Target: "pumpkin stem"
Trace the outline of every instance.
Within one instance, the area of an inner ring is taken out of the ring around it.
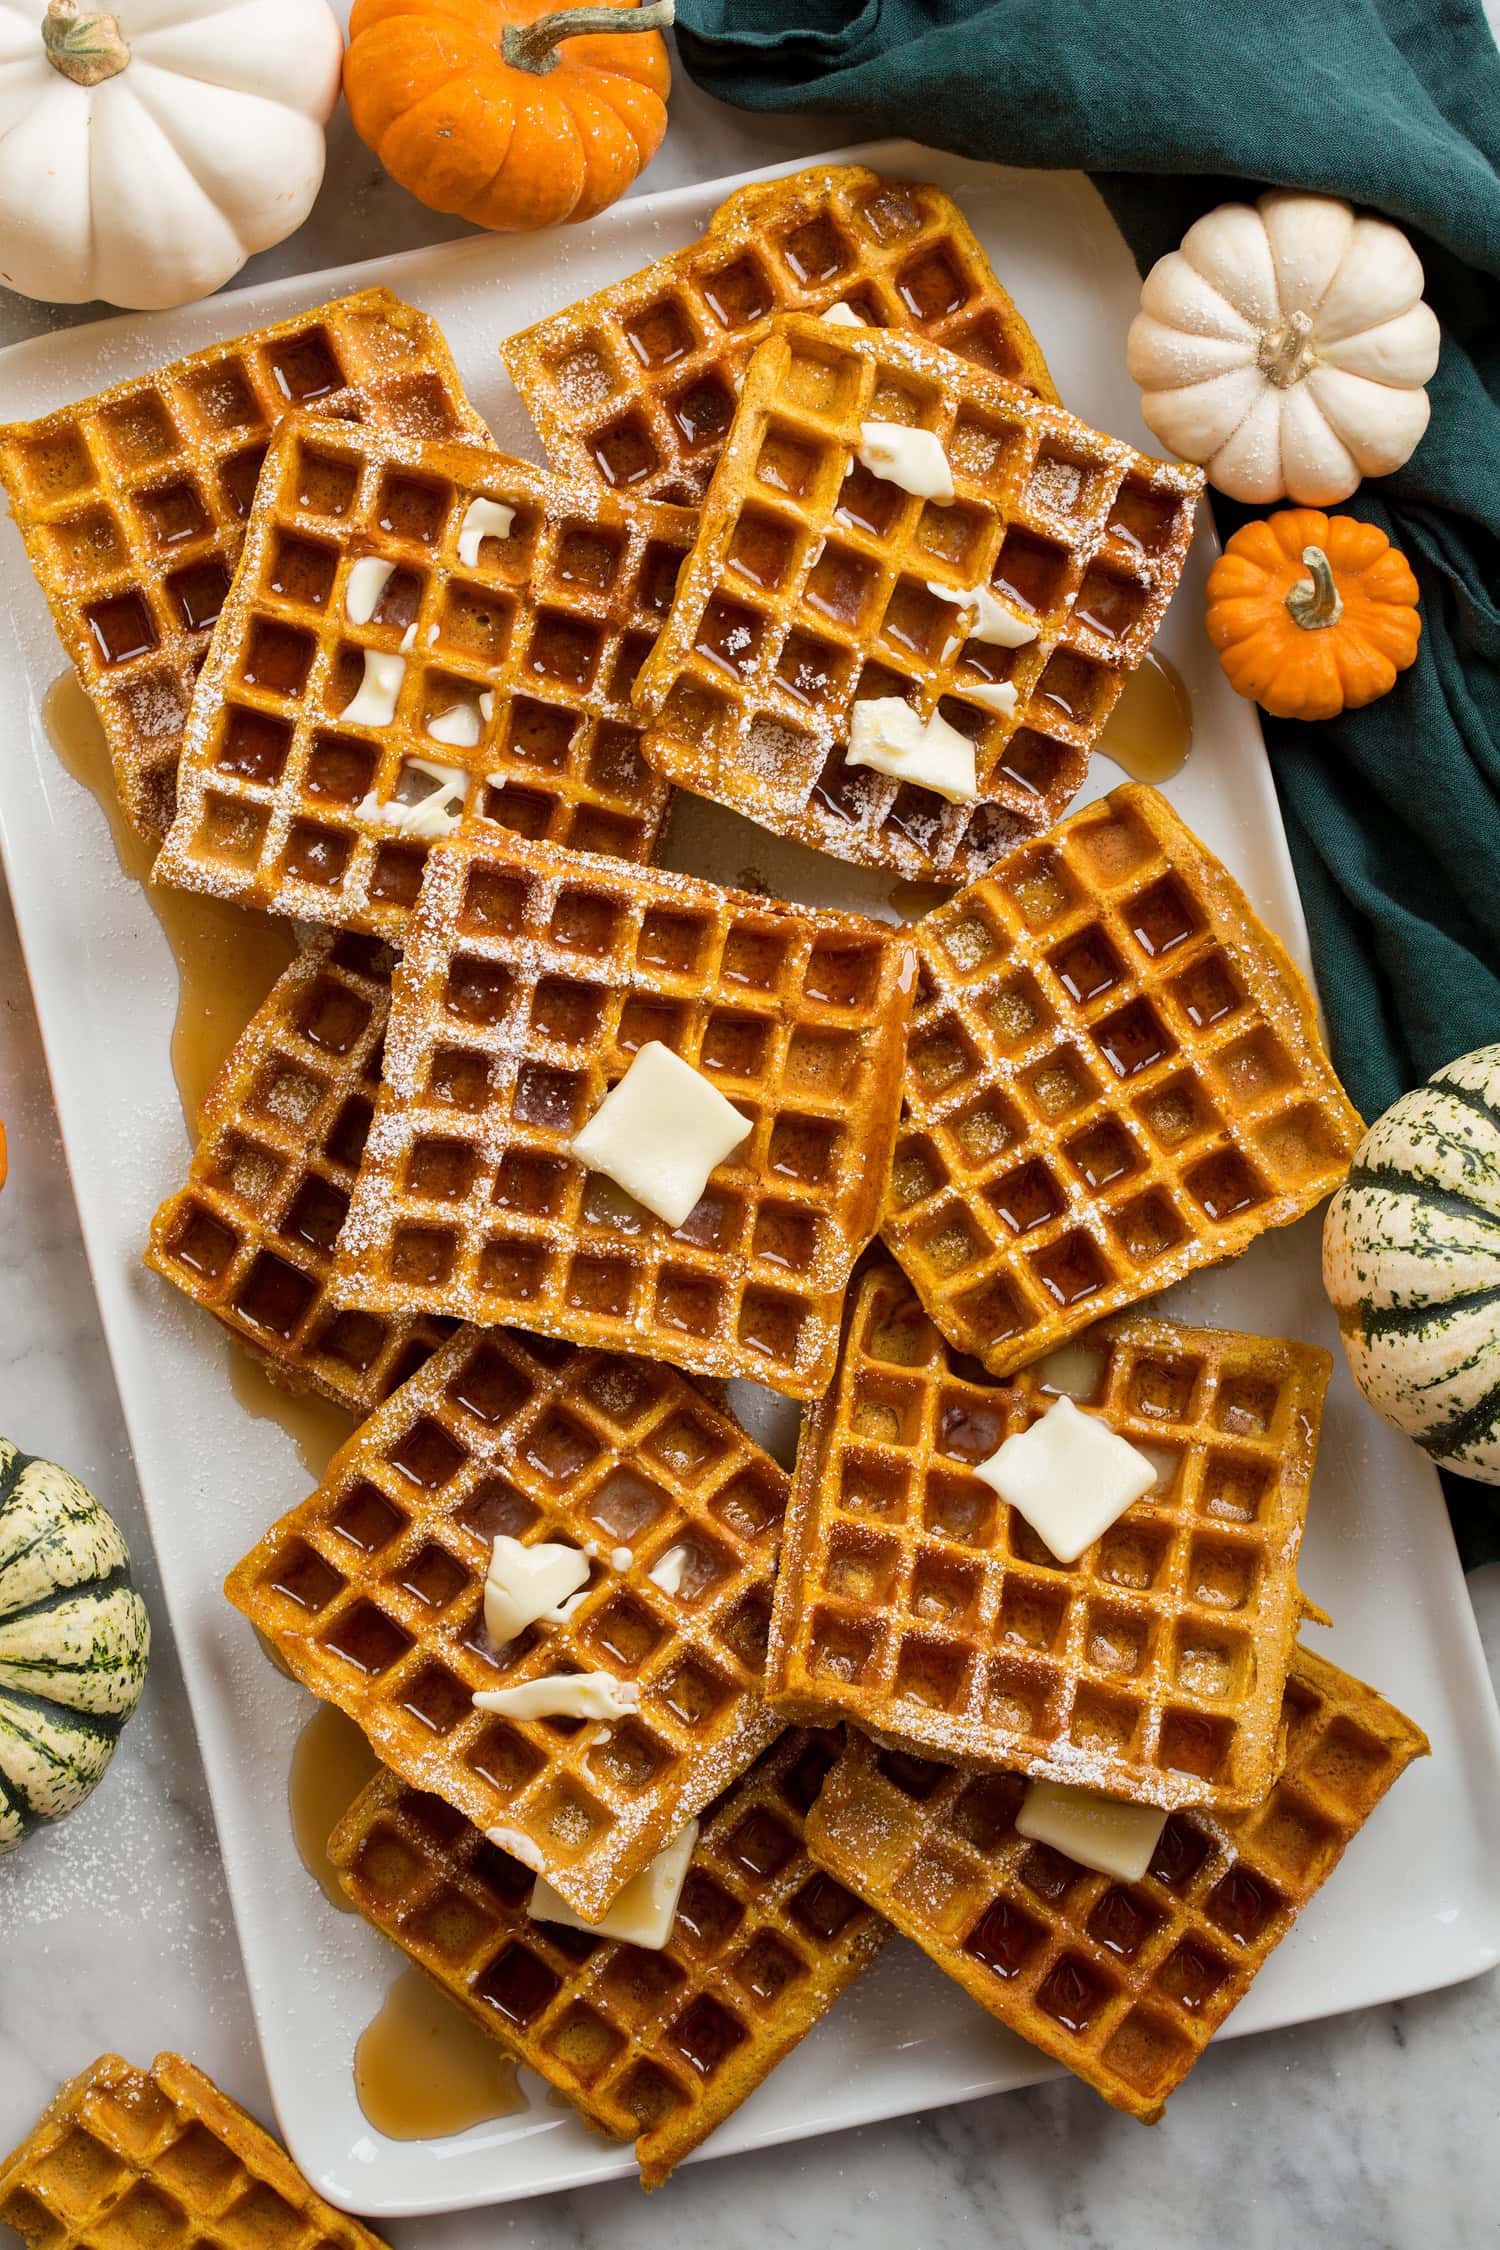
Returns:
[[[1299,311],[1292,314],[1280,328],[1267,331],[1261,337],[1257,354],[1259,370],[1278,388],[1288,387],[1304,377],[1313,365],[1314,355],[1308,340],[1313,322],[1307,313]]]
[[[116,16],[111,13],[79,13],[77,0],[50,0],[42,25],[43,50],[49,62],[61,75],[78,86],[90,89],[125,70],[132,53],[122,34]]]
[[[1303,549],[1302,559],[1311,576],[1293,585],[1285,599],[1285,606],[1297,625],[1305,629],[1320,629],[1338,624],[1343,612],[1343,601],[1335,582],[1331,566],[1324,551],[1314,544]]]
[[[525,25],[510,25],[504,30],[501,41],[502,58],[512,67],[542,75],[553,70],[561,59],[558,49],[561,41],[575,36],[663,30],[674,23],[676,0],[650,0],[650,4],[633,9],[603,6],[565,6],[548,13]]]

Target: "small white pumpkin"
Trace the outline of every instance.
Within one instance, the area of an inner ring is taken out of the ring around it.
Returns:
[[[1273,190],[1254,205],[1225,204],[1206,214],[1148,274],[1126,347],[1129,372],[1142,390],[1142,415],[1155,436],[1180,456],[1204,466],[1211,484],[1236,499],[1264,505],[1283,498],[1319,508],[1349,497],[1363,477],[1390,474],[1412,455],[1431,413],[1424,387],[1438,364],[1440,326],[1423,297],[1422,263],[1401,229],[1331,196]]]
[[[0,1438],[0,1855],[17,1847],[33,1823],[61,1819],[91,1793],[113,1757],[120,1731],[138,1702],[149,1656],[149,1624],[145,1607],[130,1581],[128,1552],[117,1525],[85,1486],[55,1463],[26,1456],[11,1442]]]
[[[1375,1410],[1422,1445],[1441,1464],[1484,1482],[1500,1483],[1500,1045],[1490,1045],[1449,1064],[1386,1111],[1365,1137],[1326,1217],[1323,1250],[1324,1287],[1339,1317],[1345,1349],[1356,1383]]]
[[[131,309],[172,307],[217,289],[255,252],[284,239],[304,221],[323,177],[324,126],[339,93],[343,38],[324,0],[135,0],[118,16],[83,12],[70,0],[0,0],[0,282],[28,297],[70,303],[100,298]]]

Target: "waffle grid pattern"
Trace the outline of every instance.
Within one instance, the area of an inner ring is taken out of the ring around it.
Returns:
[[[913,966],[909,947],[882,924],[722,889],[708,881],[522,844],[475,823],[433,850],[395,989],[383,1087],[351,1212],[338,1246],[336,1280],[353,1303],[396,1311],[434,1310],[662,1358],[702,1374],[752,1377],[795,1397],[817,1396],[832,1375],[847,1277],[876,1224],[894,1136]],[[569,1154],[569,1142],[645,1043],[659,1040],[704,1074],[753,1123],[750,1138],[712,1173],[703,1198],[675,1231]]]
[[[1280,1754],[1281,1695],[1303,1607],[1296,1574],[1330,1357],[1315,1348],[1129,1315],[1001,1386],[949,1351],[896,1268],[868,1272],[855,1298],[838,1381],[815,1411],[798,1457],[769,1649],[768,1696],[784,1717],[847,1720],[919,1754],[1010,1768],[1165,1806],[1200,1802],[1240,1809],[1264,1796]],[[1029,1427],[1064,1391],[1147,1456],[1158,1483],[1073,1564],[1065,1566],[973,1471],[1009,1436]]]
[[[803,1843],[804,1817],[838,1749],[838,1737],[789,1730],[708,1810],[693,1854],[674,1926],[664,1948],[650,1951],[529,1918],[526,1908],[534,1877],[441,1802],[381,1775],[362,1793],[331,1838],[330,1855],[354,1904],[482,2026],[573,2102],[592,2124],[620,2139],[634,2138],[644,2187],[652,2188],[746,2099],[875,1957],[886,1926],[843,1887],[810,1865]]]
[[[1123,1884],[1017,1835],[1012,1824],[1025,1784],[1014,1774],[966,1775],[887,1751],[852,1733],[809,1819],[812,1856],[892,1921],[997,2018],[1095,2087],[1113,2105],[1151,2123],[1406,1765],[1429,1749],[1419,1729],[1369,1687],[1299,1648],[1285,1689],[1288,1759],[1262,1804],[1234,1817],[1190,1810],[1170,1814],[1146,1876]]]
[[[377,2236],[318,2197],[281,2148],[250,2115],[180,2056],[163,2052],[148,2072],[105,2054],[60,2090],[26,2141],[0,2162],[0,2223],[15,2230],[30,2250],[282,2250],[384,2250]]]
[[[199,1113],[200,1136],[186,1183],[155,1213],[146,1262],[253,1347],[280,1381],[315,1389],[359,1415],[367,1414],[421,1366],[451,1326],[440,1320],[332,1307],[328,1297],[334,1243],[349,1203],[378,1088],[393,957],[380,942],[346,934],[318,938],[288,966],[228,1056]]]
[[[633,860],[650,857],[670,793],[642,762],[630,687],[664,617],[694,523],[685,511],[616,502],[563,484],[549,472],[465,445],[410,446],[374,427],[333,429],[301,417],[280,430],[269,454],[239,570],[193,701],[180,775],[178,813],[155,871],[158,878],[248,904],[400,939],[419,887],[428,841],[392,819],[413,789],[431,790],[412,759],[435,762],[468,775],[466,807],[515,832]],[[367,651],[402,665],[393,718],[384,725],[360,725],[344,716],[362,685]],[[347,616],[350,571],[371,557],[394,566],[369,622]],[[473,563],[459,561],[465,519],[477,498],[514,510],[510,534],[480,539]],[[466,714],[478,740],[457,746],[427,732],[456,710]]]
[[[370,289],[209,348],[31,423],[0,426],[0,473],[60,637],[101,718],[122,803],[135,828],[158,840],[172,819],[175,776],[196,675],[226,598],[271,430],[295,408],[352,421],[370,418],[416,439],[489,436],[467,399],[441,333],[430,319],[382,289]]]
[[[353,1717],[392,1772],[454,1805],[481,1829],[496,1829],[586,1917],[602,1906],[782,1730],[761,1699],[773,1569],[787,1493],[786,1475],[727,1417],[670,1369],[496,1333],[456,1336],[353,1437],[316,1493],[282,1519],[231,1574],[225,1590],[309,1688]],[[484,1629],[482,1590],[494,1537],[502,1533],[529,1543],[559,1539],[594,1552],[590,1580],[565,1622],[533,1627],[498,1649]],[[514,1720],[474,1709],[473,1692],[574,1671],[606,1671],[640,1686],[640,1710],[611,1724]],[[675,1594],[649,1575],[676,1548],[685,1551]]]
[[[955,204],[930,184],[886,180],[862,167],[824,167],[740,190],[719,209],[705,237],[503,342],[500,353],[555,464],[601,486],[693,505],[701,500],[731,421],[746,362],[779,311],[818,313],[840,300],[872,327],[914,330],[1049,401],[1056,395],[1038,347]]]
[[[1084,781],[1093,744],[1125,681],[1152,642],[1185,562],[1202,472],[1153,460],[921,339],[790,316],[755,353],[703,514],[702,530],[635,698],[650,720],[645,755],[668,779],[741,810],[771,828],[841,857],[913,878],[970,881],[1018,838],[1052,824]],[[979,798],[959,803],[845,759],[854,705],[871,697],[904,700],[925,719],[935,713],[974,744]],[[934,434],[951,464],[953,504],[921,500],[858,460],[865,421],[899,422]],[[1008,611],[1037,627],[1037,638],[1011,650],[963,634],[961,607],[932,589],[992,588]]]
[[[1364,1130],[1325,1056],[1310,990],[1229,875],[1154,790],[1125,786],[1087,808],[915,926],[921,973],[909,1048],[904,1115],[882,1228],[948,1339],[1002,1374],[1028,1362],[1092,1321],[1245,1249],[1259,1233],[1298,1218],[1338,1186]]]

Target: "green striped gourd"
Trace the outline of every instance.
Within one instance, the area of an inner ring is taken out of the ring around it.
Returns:
[[[75,1476],[52,1462],[27,1456],[8,1440],[0,1439],[0,1855],[17,1847],[34,1822],[56,1820],[71,1811],[93,1790],[110,1762],[121,1730],[139,1700],[149,1653],[149,1626],[144,1604],[130,1582],[128,1550],[113,1519]]]
[[[1375,1410],[1422,1445],[1440,1463],[1481,1481],[1500,1483],[1500,1045],[1490,1045],[1458,1059],[1397,1101],[1367,1133],[1326,1218],[1323,1253],[1324,1286],[1339,1316],[1345,1348],[1356,1383]]]

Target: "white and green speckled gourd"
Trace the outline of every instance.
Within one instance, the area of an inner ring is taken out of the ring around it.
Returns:
[[[27,1456],[8,1440],[0,1439],[0,1855],[14,1849],[34,1824],[64,1817],[88,1796],[109,1766],[121,1729],[139,1701],[149,1655],[149,1625],[144,1605],[130,1581],[127,1545],[112,1518],[78,1479],[52,1462]]]
[[[1461,1057],[1395,1103],[1368,1132],[1326,1217],[1323,1253],[1324,1287],[1339,1316],[1345,1348],[1356,1383],[1375,1410],[1422,1445],[1439,1463],[1482,1481],[1500,1483],[1500,1044]]]

